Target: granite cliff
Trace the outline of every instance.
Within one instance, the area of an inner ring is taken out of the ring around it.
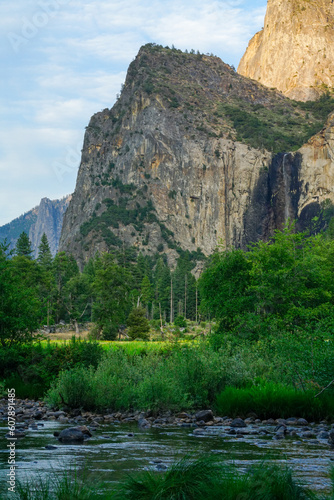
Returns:
[[[264,23],[264,28],[252,38],[244,55],[239,64],[238,71],[241,75],[251,78],[269,87],[273,87],[279,90],[287,97],[298,100],[314,100],[325,91],[334,87],[334,7],[332,0],[268,0],[267,10]]]
[[[31,242],[33,251],[33,256],[35,259],[38,255],[38,249],[43,233],[47,236],[52,255],[57,254],[60,237],[64,214],[70,202],[71,194],[59,200],[51,200],[47,198],[43,198],[38,206],[0,228],[0,241],[6,239],[10,246],[10,248],[14,248],[17,240],[19,236],[23,231],[27,233]]]
[[[288,217],[304,219],[303,227],[308,224],[307,206],[313,204],[312,214],[318,213],[324,200],[334,200],[331,184],[333,178],[332,147],[332,120],[324,128],[324,118],[334,106],[332,99],[315,106],[291,101],[278,92],[240,75],[216,57],[179,51],[149,44],[143,47],[131,65],[120,97],[112,109],[105,109],[92,117],[86,131],[76,188],[64,218],[60,249],[73,254],[81,265],[97,252],[132,247],[144,253],[165,253],[172,266],[181,250],[209,255],[219,244],[244,248],[252,241],[268,237],[275,228],[282,228]]]

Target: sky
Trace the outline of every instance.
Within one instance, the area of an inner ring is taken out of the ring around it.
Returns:
[[[262,28],[267,0],[14,0],[2,0],[0,8],[0,71],[3,76],[0,80],[0,227],[37,205],[43,197],[58,199],[74,191],[85,129],[93,113],[112,107],[125,79],[128,66],[136,56],[141,46],[151,42],[184,50],[194,50],[219,56],[224,62],[237,67],[251,37]]]

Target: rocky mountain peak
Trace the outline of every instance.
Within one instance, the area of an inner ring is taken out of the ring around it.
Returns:
[[[149,44],[140,49],[137,57],[130,65],[122,93],[114,106],[93,115],[86,130],[76,188],[64,219],[59,249],[73,254],[81,266],[97,252],[109,251],[123,254],[128,250],[154,256],[165,255],[170,265],[174,265],[179,255],[186,251],[195,260],[212,253],[218,245],[246,248],[248,243],[269,236],[274,229],[283,227],[287,217],[299,218],[301,198],[304,207],[313,200],[312,164],[308,166],[308,187],[300,176],[305,164],[300,153],[285,156],[285,152],[296,151],[323,127],[328,114],[334,107],[334,101],[327,97],[319,103],[297,103],[251,79],[241,76],[217,57],[211,55],[191,53]],[[319,158],[317,174],[324,168],[326,155],[323,144],[317,152]],[[323,196],[333,198],[324,191],[314,209],[319,211]],[[305,155],[311,159],[311,150],[305,148]]]
[[[68,206],[72,195],[68,195],[58,200],[51,200],[45,197],[41,200],[40,204],[24,214],[5,225],[0,227],[0,242],[6,240],[9,245],[10,249],[14,248],[19,237],[23,231],[27,233],[32,244],[33,256],[36,259],[38,255],[38,248],[40,244],[43,233],[47,236],[51,252],[53,256],[57,253],[58,249],[64,214]]]
[[[317,99],[322,93],[334,87],[334,4],[332,0],[268,0],[267,9],[263,29],[252,38],[238,68],[238,73],[253,79],[269,87],[276,88],[289,98],[304,101]]]

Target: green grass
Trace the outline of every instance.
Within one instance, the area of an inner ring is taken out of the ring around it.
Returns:
[[[19,500],[93,500],[97,498],[101,500],[105,500],[109,499],[112,492],[104,495],[102,492],[103,484],[96,484],[92,488],[90,478],[83,481],[79,479],[77,473],[72,471],[67,471],[60,475],[53,471],[45,479],[40,476],[33,480],[28,478],[24,481],[17,481],[15,493],[8,493],[8,499]]]
[[[265,462],[250,468],[245,474],[235,467],[220,461],[217,455],[204,455],[197,459],[187,456],[176,462],[164,473],[147,471],[139,473],[130,474],[110,491],[106,490],[105,485],[98,483],[93,489],[90,478],[80,481],[76,474],[65,472],[61,477],[53,473],[46,479],[29,480],[18,483],[16,494],[9,497],[15,500],[91,500],[95,499],[106,500],[303,500],[320,498],[307,488],[300,485],[288,468]],[[334,497],[325,497],[329,500]]]
[[[273,464],[263,463],[251,469],[244,475],[235,468],[219,462],[216,456],[204,456],[196,460],[187,457],[174,464],[164,475],[152,472],[145,472],[135,476],[131,476],[121,483],[115,495],[115,499],[136,500],[250,500],[295,500],[312,499],[317,497],[310,490],[304,488],[293,478],[290,470],[286,468],[281,468]]]
[[[222,393],[218,395],[215,406],[219,415],[228,415],[232,417],[239,416],[245,417],[250,412],[255,413],[260,419],[277,418],[302,417],[311,420],[320,420],[325,417],[334,419],[334,401],[332,396],[325,394],[318,398],[314,398],[315,392],[310,390],[304,392],[282,384],[273,382],[266,382],[259,385],[245,388],[226,387]]]

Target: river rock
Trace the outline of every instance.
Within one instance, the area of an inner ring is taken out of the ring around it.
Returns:
[[[34,418],[36,420],[41,420],[44,415],[44,413],[40,411],[37,411],[32,414],[32,418]]]
[[[59,435],[58,438],[59,441],[66,444],[70,443],[74,443],[83,442],[85,438],[85,434],[78,428],[75,427],[62,430]]]
[[[168,467],[164,464],[160,464],[156,465],[156,470],[160,471],[165,470],[167,470]]]
[[[53,413],[54,418],[55,417],[58,418],[61,416],[66,416],[66,413],[63,411],[57,411]]]
[[[213,410],[204,410],[197,412],[195,415],[195,420],[197,421],[201,421],[208,422],[213,420],[214,418],[212,411]]]
[[[334,447],[334,429],[332,429],[329,433],[328,443],[332,446]]]
[[[321,440],[322,439],[329,439],[329,434],[328,432],[323,430],[324,431],[322,431],[317,435],[317,439]]]
[[[59,423],[63,424],[67,424],[69,420],[68,417],[60,416],[58,420],[59,422]]]
[[[304,432],[303,432],[301,436],[306,439],[311,439],[316,437],[314,432],[313,432],[309,430]]]
[[[151,427],[151,424],[147,419],[143,418],[139,418],[138,421],[138,427],[142,429],[147,429]]]
[[[177,414],[176,417],[176,418],[185,419],[189,418],[189,415],[188,414],[184,412],[181,412]]]
[[[286,419],[286,423],[290,425],[295,425],[297,424],[297,420],[299,420],[295,417],[288,417],[290,418]]]
[[[247,426],[247,425],[243,419],[239,418],[235,418],[231,423],[230,426],[234,428],[248,427]]]
[[[299,418],[296,423],[297,423],[298,426],[308,426],[308,421],[303,418]]]
[[[281,440],[285,439],[285,435],[282,433],[278,433],[273,436],[273,440]]]
[[[87,427],[88,426],[82,425],[83,426],[79,426],[75,428],[82,432],[85,436],[91,437],[92,435],[90,431]]]
[[[206,434],[206,433],[205,429],[201,428],[197,428],[193,430],[193,434],[196,435],[202,435]]]
[[[57,446],[51,445],[47,445],[46,444],[45,449],[49,450],[53,450],[58,448]]]

